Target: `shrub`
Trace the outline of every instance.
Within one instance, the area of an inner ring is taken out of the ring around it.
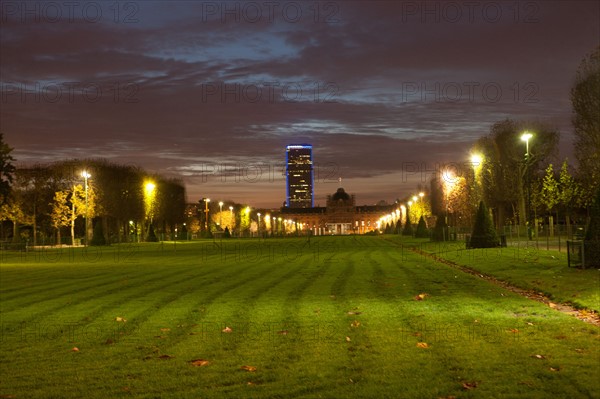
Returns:
[[[148,242],[158,242],[158,239],[155,233],[153,226],[153,224],[150,224],[148,230],[146,238],[147,243]]]
[[[470,242],[470,248],[490,248],[499,246],[499,239],[488,210],[483,201],[480,202]]]
[[[424,216],[421,216],[418,223],[416,231],[416,237],[419,238],[429,238],[429,231],[427,227],[426,223],[423,217]]]
[[[102,246],[107,245],[107,242],[105,238],[103,228],[103,224],[100,220],[95,223],[93,230],[93,235],[91,240],[90,243],[91,246]]]

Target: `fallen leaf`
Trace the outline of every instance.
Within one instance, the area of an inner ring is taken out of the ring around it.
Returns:
[[[422,293],[417,295],[413,298],[418,301],[424,300],[428,295],[429,297],[429,295],[425,293]]]
[[[511,329],[510,332],[513,333],[519,333],[519,330],[517,329]]]
[[[530,322],[527,322],[527,325],[533,326],[534,324]]]
[[[170,359],[175,357],[170,355],[165,354],[160,356],[159,355],[159,359]]]
[[[359,321],[355,320],[351,323],[351,327],[358,327],[362,324]]]
[[[249,372],[254,372],[258,369],[256,367],[247,365],[245,365],[240,368],[243,370],[245,370]]]
[[[74,347],[70,350],[73,352],[79,352],[80,351],[79,348],[75,347]]]
[[[351,338],[347,336],[346,335],[346,340],[347,342],[351,342]]]
[[[549,370],[554,372],[559,371],[559,369],[551,367],[550,366]]]
[[[211,363],[207,360],[201,359],[196,359],[189,362],[194,366],[199,367],[207,366]]]
[[[419,342],[415,345],[419,348],[428,348],[428,344],[424,342]]]
[[[278,334],[282,335],[286,335],[290,332],[287,330],[282,330],[277,332],[279,333]]]
[[[463,389],[468,390],[470,390],[477,387],[477,382],[463,382],[462,385]]]
[[[359,315],[363,312],[355,311],[350,311],[346,313],[349,315]]]
[[[170,328],[161,328],[160,330],[164,332],[170,331]]]
[[[580,348],[576,348],[575,351],[578,353],[583,353],[584,351],[584,350]]]
[[[121,317],[116,317],[115,321],[116,320],[118,322],[126,322],[127,320],[125,318]]]
[[[556,308],[557,306],[555,303],[549,302],[548,305],[550,308]]]
[[[231,333],[232,331],[233,330],[229,327],[227,326],[221,331],[224,333]]]
[[[543,355],[538,354],[530,356],[533,357],[534,357],[538,359],[543,359],[547,358]]]

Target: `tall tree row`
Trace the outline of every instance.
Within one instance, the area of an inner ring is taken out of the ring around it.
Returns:
[[[62,242],[67,232],[70,237],[69,243],[74,243],[76,236],[86,236],[85,228],[88,227],[87,237],[91,237],[94,226],[101,222],[102,228],[95,231],[102,231],[108,242],[126,242],[143,236],[143,232],[137,232],[149,223],[145,208],[144,184],[151,179],[157,188],[154,194],[157,205],[154,212],[154,221],[159,226],[158,233],[167,237],[184,219],[186,199],[185,188],[180,181],[166,179],[159,176],[152,176],[137,167],[114,164],[104,160],[67,160],[48,165],[36,165],[32,167],[15,169],[12,173],[12,183],[6,202],[0,207],[0,220],[12,222],[12,239],[16,242],[26,238],[33,244]],[[82,173],[85,169],[91,176],[87,180],[87,190]],[[8,231],[3,230],[4,240],[9,236]],[[89,223],[85,224],[85,218],[89,218]]]

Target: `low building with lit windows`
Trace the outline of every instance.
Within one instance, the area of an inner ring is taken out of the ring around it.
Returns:
[[[328,195],[325,207],[311,207],[301,208],[283,207],[275,218],[280,222],[273,225],[273,232],[303,232],[307,235],[309,231],[315,235],[333,235],[362,234],[386,227],[381,225],[385,219],[388,223],[395,223],[401,215],[396,205],[365,205],[357,206],[355,196],[347,193],[340,186],[334,194]]]

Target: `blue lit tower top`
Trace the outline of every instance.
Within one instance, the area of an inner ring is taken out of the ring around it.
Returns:
[[[304,208],[313,207],[314,174],[312,156],[312,145],[308,144],[295,144],[286,146],[286,205],[291,208]]]

